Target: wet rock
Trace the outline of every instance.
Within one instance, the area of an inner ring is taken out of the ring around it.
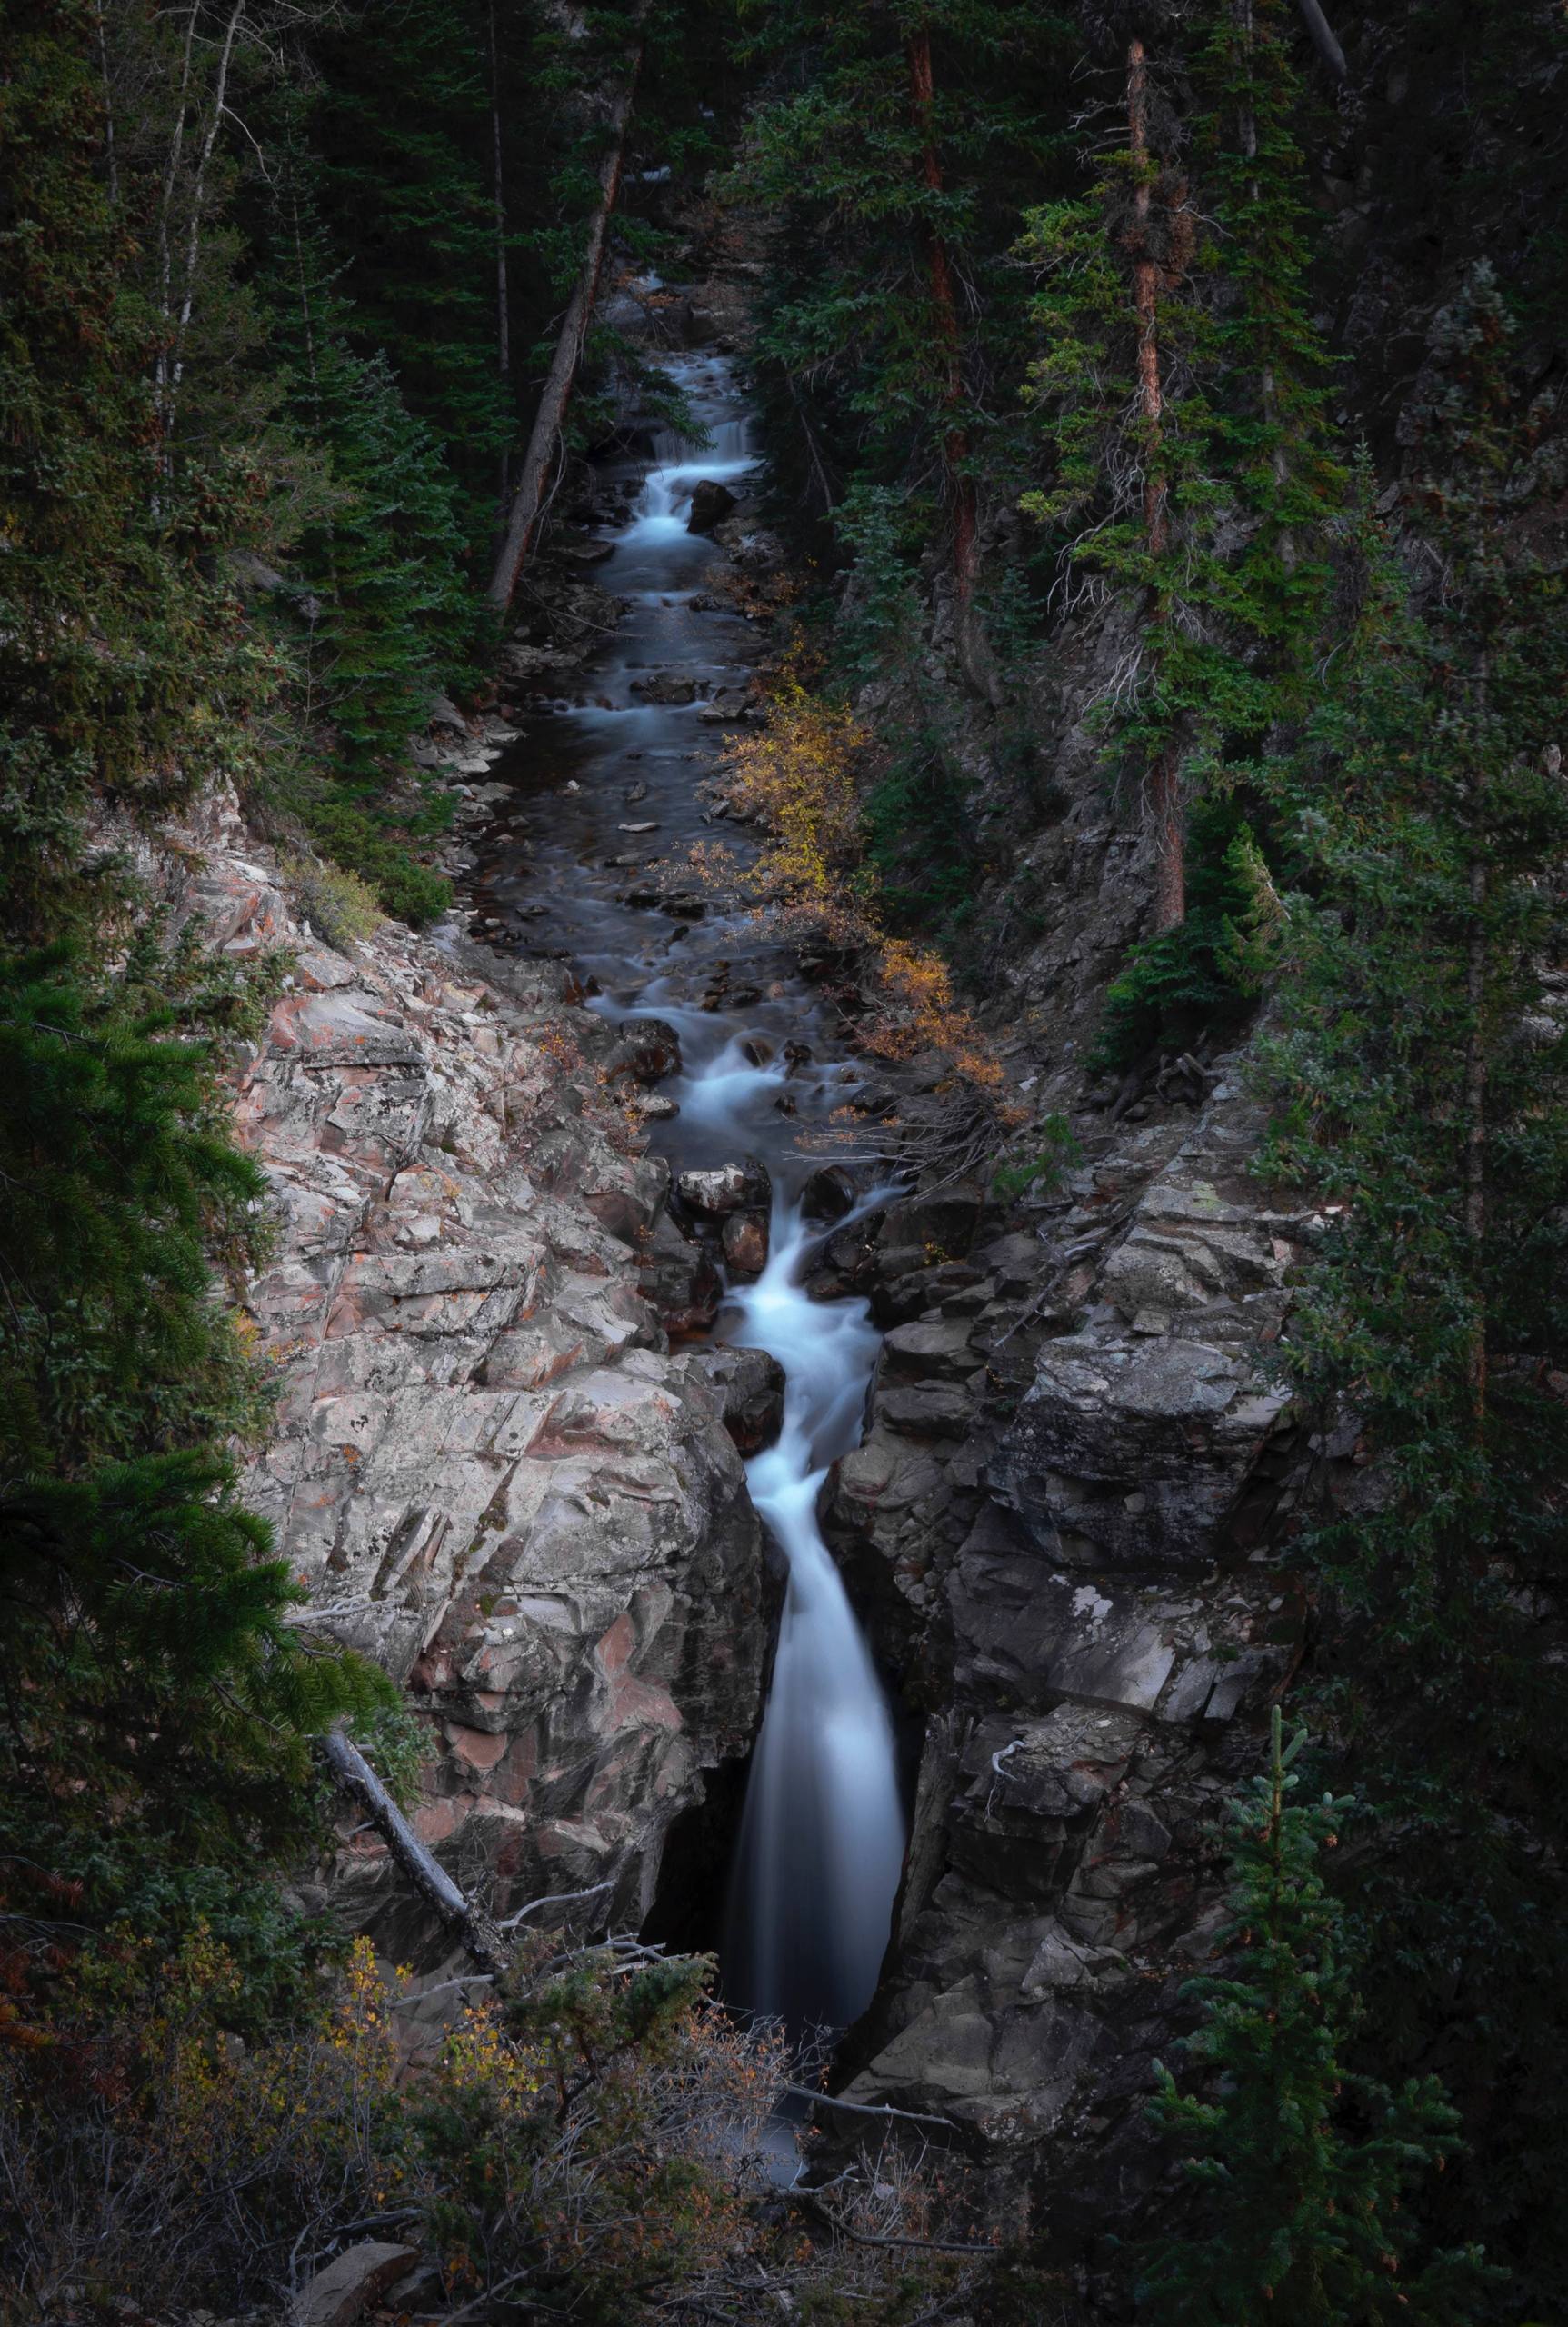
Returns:
[[[761,1273],[767,1264],[769,1243],[767,1214],[759,1213],[736,1213],[725,1218],[722,1233],[722,1243],[725,1260],[730,1268],[740,1273],[754,1275]]]
[[[683,706],[694,702],[697,684],[689,677],[672,672],[656,674],[649,677],[634,679],[632,683],[633,691],[653,703],[664,705]]]
[[[688,531],[694,534],[710,534],[736,506],[736,496],[722,482],[703,479],[694,487],[688,520]]]
[[[841,1165],[824,1165],[813,1172],[804,1184],[801,1199],[804,1216],[813,1221],[832,1222],[843,1219],[854,1207],[856,1201],[856,1189],[853,1178]]]
[[[747,713],[749,699],[745,690],[739,688],[718,688],[701,710],[698,717],[708,724],[733,724],[744,720]]]
[[[685,1362],[708,1383],[719,1397],[721,1418],[740,1453],[748,1459],[775,1441],[782,1424],[785,1379],[783,1366],[767,1352],[753,1349],[711,1347],[692,1353]]]
[[[705,1218],[720,1218],[734,1213],[750,1210],[766,1211],[771,1206],[771,1184],[764,1165],[753,1158],[741,1163],[679,1173],[675,1185],[682,1201],[694,1212]]]
[[[784,563],[784,551],[779,537],[768,529],[753,525],[741,516],[733,516],[713,526],[713,539],[728,553],[732,562],[745,571],[764,572]]]
[[[641,1017],[621,1022],[619,1044],[604,1069],[610,1079],[625,1075],[640,1083],[651,1084],[680,1072],[683,1062],[678,1031],[664,1019]]]
[[[722,1281],[709,1248],[687,1237],[669,1215],[661,1215],[644,1243],[640,1277],[643,1293],[655,1310],[673,1341],[706,1332],[714,1323],[723,1294]]]

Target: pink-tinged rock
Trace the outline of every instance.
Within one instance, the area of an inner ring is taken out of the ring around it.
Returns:
[[[473,1793],[463,1793],[444,1799],[426,1800],[417,1807],[411,1821],[418,1839],[433,1849],[448,1839],[464,1821],[474,1804],[475,1797]]]
[[[389,1012],[375,1009],[342,990],[287,996],[275,1006],[268,1028],[268,1045],[275,1054],[299,1054],[316,1065],[338,1063],[360,1065],[419,1064],[419,1054],[405,1025]]]
[[[506,1753],[509,1740],[505,1733],[492,1733],[466,1728],[455,1723],[447,1723],[445,1729],[446,1741],[452,1751],[474,1771],[486,1772],[493,1770]]]
[[[769,1244],[767,1220],[758,1213],[732,1214],[724,1223],[722,1241],[725,1260],[731,1268],[742,1273],[759,1275],[767,1264]]]

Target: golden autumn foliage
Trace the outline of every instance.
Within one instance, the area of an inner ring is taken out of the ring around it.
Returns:
[[[950,971],[939,953],[888,934],[872,876],[865,864],[860,775],[874,744],[869,732],[848,709],[826,704],[787,666],[774,693],[767,726],[734,743],[725,755],[724,788],[732,813],[760,827],[766,838],[754,864],[742,868],[732,852],[700,846],[693,852],[694,867],[708,880],[739,879],[786,928],[853,957],[864,1004],[855,1033],[862,1049],[890,1060],[934,1054],[947,1064],[947,1086],[966,1123],[965,1143],[1010,1128],[1019,1116],[1003,1099],[1004,1074],[982,1030],[954,995]]]

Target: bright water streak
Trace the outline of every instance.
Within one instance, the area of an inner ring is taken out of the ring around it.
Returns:
[[[591,965],[621,991],[597,1004],[612,1021],[632,1014],[665,1016],[677,1025],[686,1064],[668,1086],[681,1111],[666,1137],[677,1166],[760,1154],[771,1164],[777,1190],[771,1262],[761,1279],[731,1295],[742,1321],[731,1339],[774,1353],[788,1381],[781,1440],[749,1465],[752,1495],[788,1563],[788,1583],[774,1672],[749,1786],[723,1966],[732,1999],[800,2023],[844,2024],[870,2002],[886,1942],[904,1842],[893,1732],[877,1675],[815,1515],[827,1465],[857,1443],[878,1337],[864,1302],[813,1303],[797,1281],[812,1238],[786,1186],[802,1173],[794,1129],[777,1110],[785,1062],[759,1066],[746,1054],[751,1037],[784,1038],[774,1003],[755,1021],[722,1016],[688,1000],[692,971],[624,991],[623,926],[590,924],[600,954]],[[649,669],[686,670],[704,686],[731,675],[710,662],[705,633],[685,606],[713,563],[713,544],[687,529],[693,487],[704,478],[735,485],[755,466],[747,422],[719,360],[689,358],[674,369],[713,424],[708,452],[665,432],[599,580],[642,612],[595,672],[596,703],[563,705],[559,729],[591,738],[606,772],[634,754],[653,781],[648,814],[659,814],[661,770],[689,758],[697,711],[641,700],[633,682]],[[804,1116],[825,1121],[844,1092],[842,1068],[825,1064],[790,1081]],[[679,831],[665,797],[666,840]]]
[[[733,1999],[794,2023],[845,2024],[871,2002],[886,1943],[905,1843],[894,1733],[883,1689],[842,1580],[819,1529],[816,1509],[830,1463],[857,1444],[880,1337],[864,1301],[814,1302],[798,1281],[816,1233],[805,1225],[798,1203],[775,1196],[769,1263],[755,1283],[731,1293],[742,1321],[727,1336],[736,1345],[765,1348],[784,1365],[786,1386],[780,1439],[748,1464],[749,1492],[787,1562],[787,1586],[773,1679],[749,1783],[734,1879],[724,1983]],[[684,1079],[682,1109],[712,1120],[733,1112],[738,1127],[746,1099],[777,1082],[774,1071],[741,1067],[732,1045]]]

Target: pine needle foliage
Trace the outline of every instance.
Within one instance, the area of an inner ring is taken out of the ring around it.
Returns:
[[[1326,602],[1330,521],[1343,503],[1345,479],[1329,444],[1326,358],[1310,314],[1302,82],[1294,61],[1294,14],[1277,0],[1210,0],[1192,70],[1197,109],[1185,123],[1154,75],[1139,139],[1120,130],[1087,189],[1029,213],[1018,251],[1039,282],[1033,318],[1040,352],[1026,383],[1049,470],[1020,504],[1040,526],[1059,607],[1095,612],[1117,654],[1093,712],[1108,772],[1136,797],[1171,787],[1186,802],[1243,792],[1254,824],[1266,804],[1251,784],[1250,766],[1273,733],[1304,711]],[[1126,1065],[1150,1040],[1191,1040],[1205,1015],[1235,1024],[1253,998],[1235,979],[1217,892],[1229,886],[1233,909],[1246,869],[1205,862],[1196,831],[1190,916],[1137,948],[1119,980],[1100,1047],[1105,1064]],[[1149,405],[1149,363],[1157,379],[1157,410]]]
[[[1563,1694],[1542,1647],[1535,1585],[1563,1573],[1568,1264],[1561,1193],[1568,1181],[1568,1043],[1549,972],[1562,956],[1568,804],[1555,730],[1564,683],[1562,415],[1513,385],[1510,326],[1495,281],[1483,269],[1436,324],[1411,504],[1423,527],[1418,599],[1364,490],[1354,525],[1361,590],[1343,674],[1292,772],[1297,838],[1313,894],[1291,900],[1285,945],[1293,966],[1262,1060],[1278,1113],[1267,1167],[1309,1183],[1325,1206],[1326,1241],[1291,1323],[1289,1369],[1322,1433],[1360,1436],[1366,1487],[1311,1514],[1302,1542],[1325,1611],[1321,1692],[1341,1770],[1354,1773],[1377,1820],[1378,1844],[1355,1884],[1378,2030],[1388,2056],[1416,2060],[1457,2014],[1468,2028],[1462,2102],[1494,2112],[1510,2094],[1512,2171],[1477,2172],[1463,2201],[1491,2246],[1529,2254],[1524,2284],[1554,2302],[1566,2264],[1553,2203],[1568,2143],[1560,2082],[1538,2072],[1568,2031],[1568,1986],[1553,1930],[1563,1911]]]
[[[1279,1707],[1273,1712],[1269,1764],[1228,1807],[1232,1832],[1230,1921],[1216,1942],[1227,1968],[1188,1985],[1203,2008],[1203,2025],[1186,2043],[1198,2089],[1183,2092],[1163,2067],[1151,2117],[1179,2150],[1194,2197],[1193,2226],[1155,2244],[1144,2259],[1137,2292],[1140,2313],[1160,2327],[1463,2327],[1487,2276],[1476,2249],[1417,2255],[1417,2224],[1403,2200],[1412,2182],[1443,2166],[1457,2146],[1457,2115],[1433,2076],[1409,2080],[1395,2092],[1350,2065],[1358,2008],[1347,1954],[1344,1912],[1324,1883],[1320,1854],[1334,1846],[1350,1803],[1326,1796],[1313,1803],[1293,1802],[1304,1730],[1284,1743]]]

